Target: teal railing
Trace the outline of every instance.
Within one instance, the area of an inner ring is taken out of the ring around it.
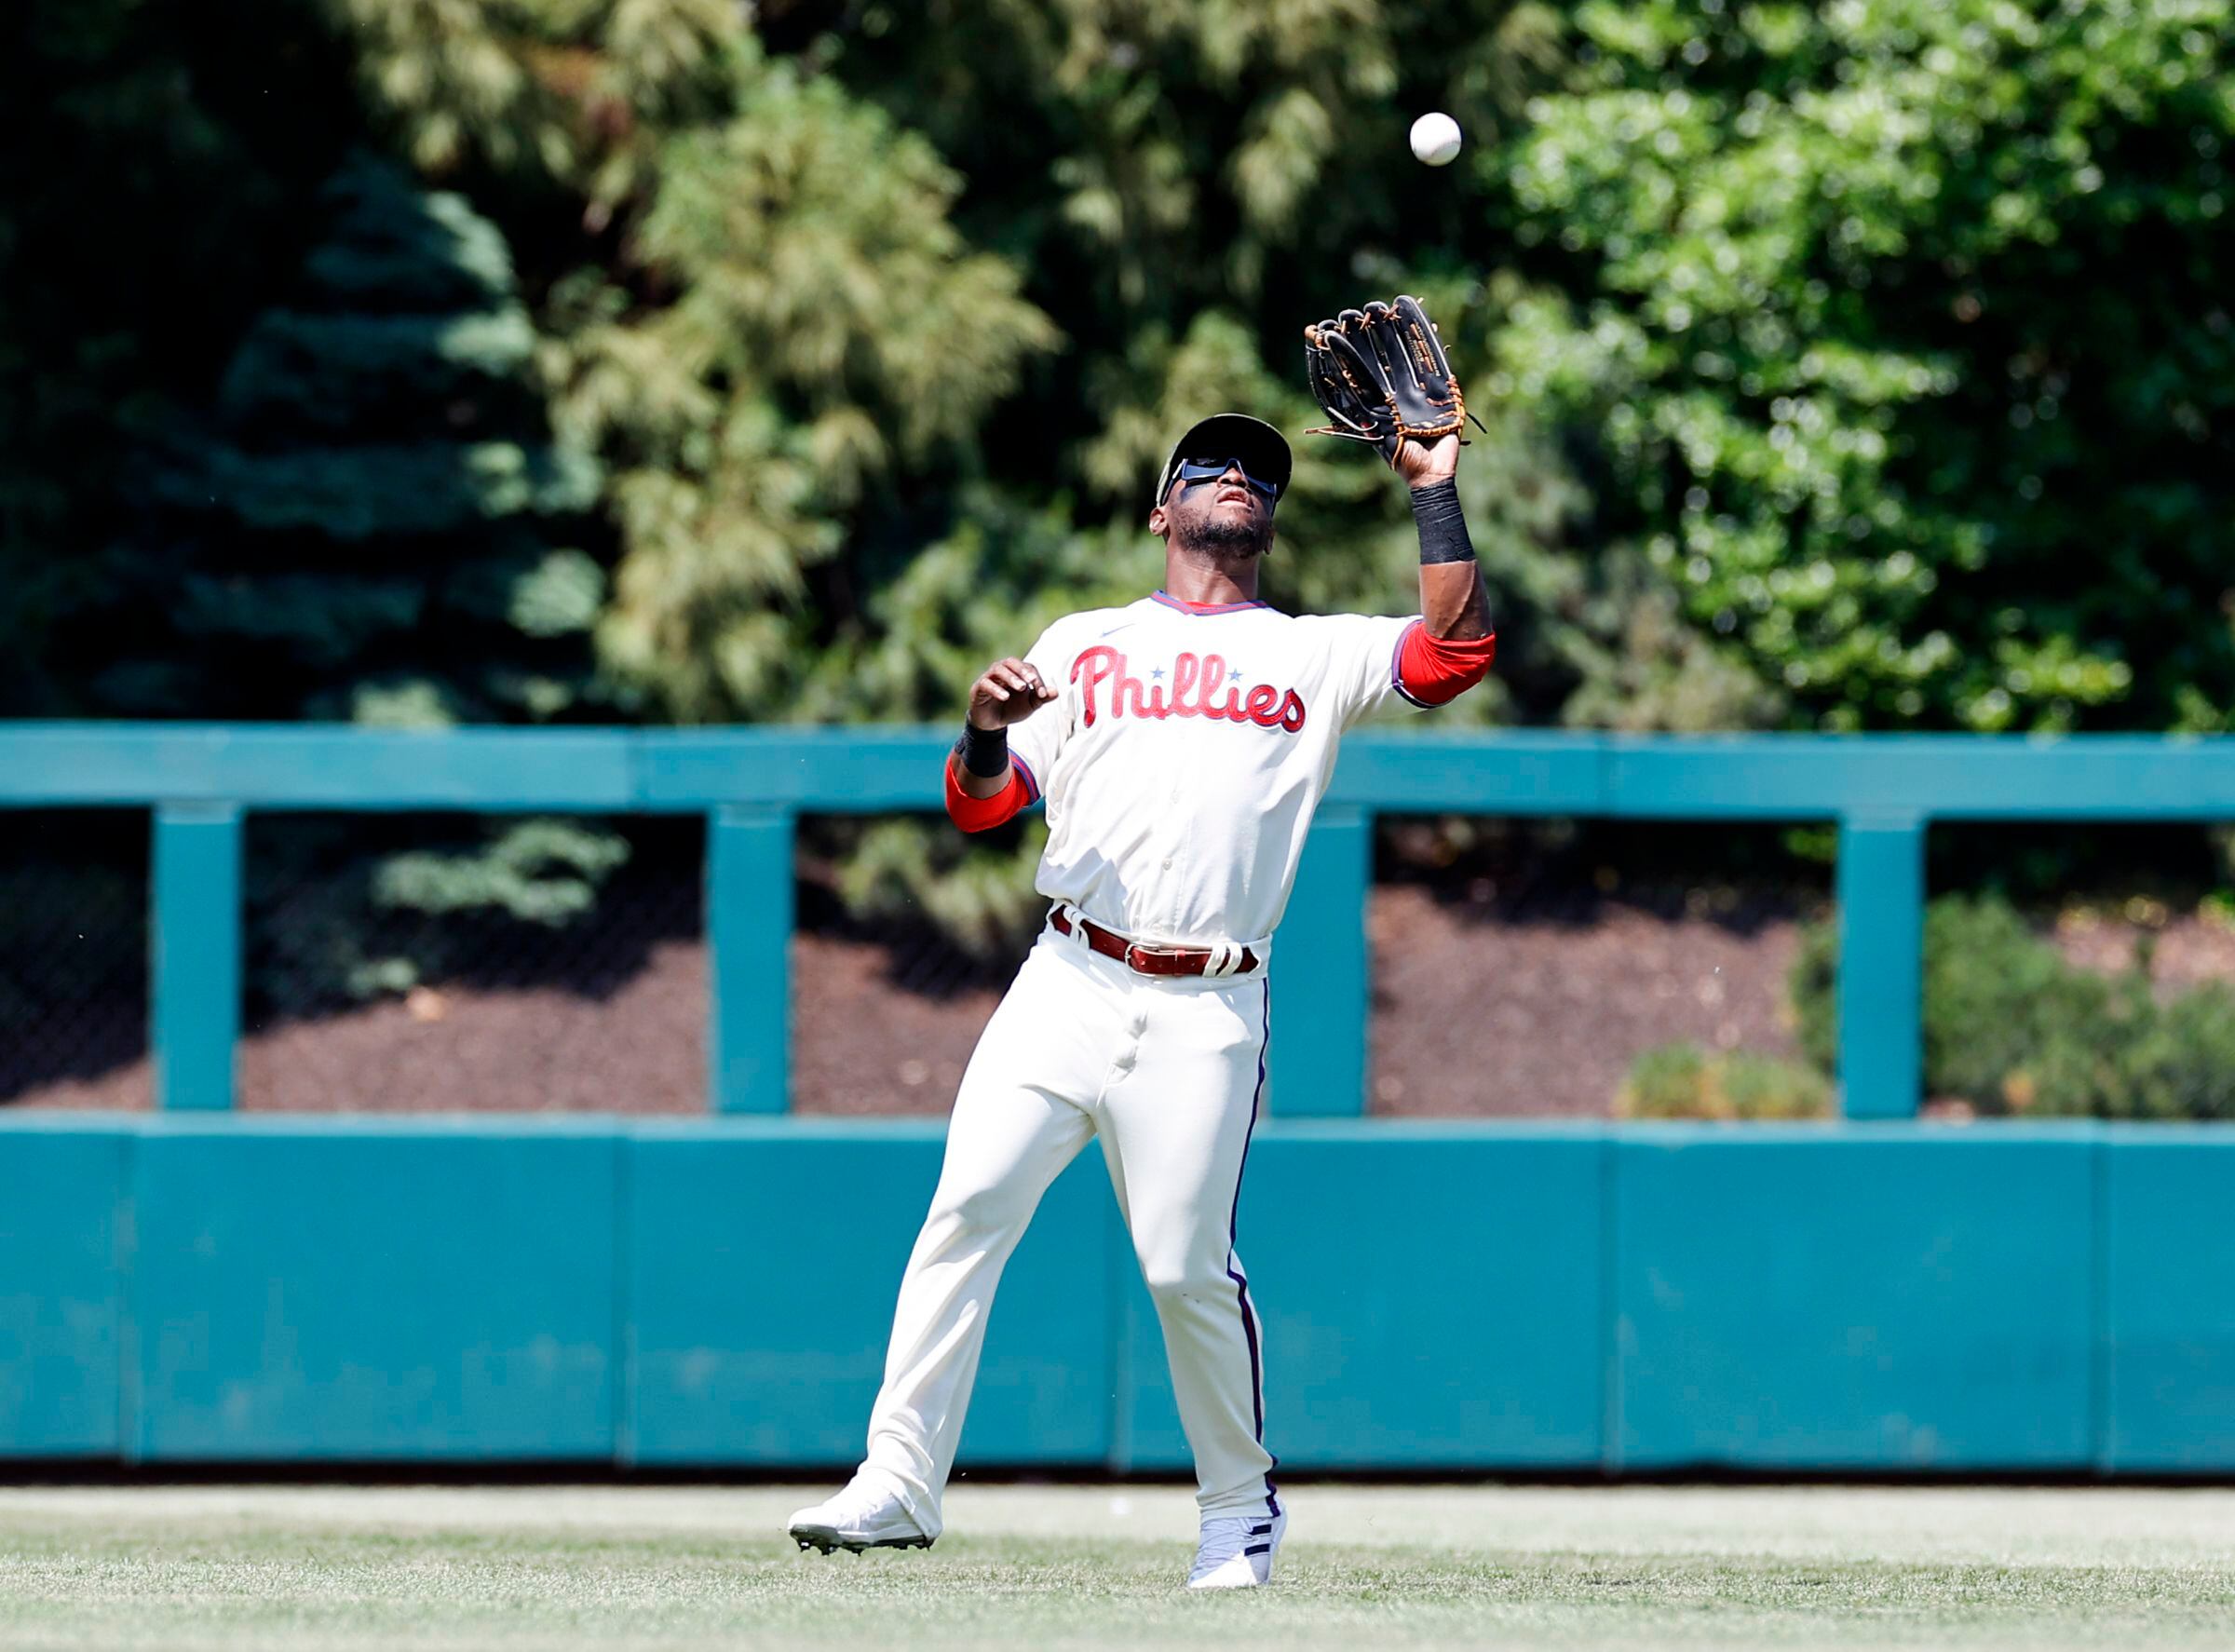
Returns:
[[[779,1113],[788,1107],[787,1018],[794,822],[800,814],[937,809],[945,731],[914,727],[387,732],[302,725],[20,724],[0,727],[0,807],[144,807],[152,810],[151,1029],[159,1104],[168,1109],[229,1108],[239,1020],[242,822],[249,812],[297,810],[697,813],[707,818],[706,904],[710,966],[710,1109],[722,1113]],[[1370,955],[1363,926],[1376,812],[1836,822],[1841,1080],[1849,1118],[1913,1117],[1918,1104],[1924,833],[1931,820],[2235,819],[2235,740],[2084,736],[2055,740],[1960,737],[1623,737],[1524,733],[1361,735],[1350,739],[1316,821],[1280,941],[1282,1037],[1275,1041],[1268,1103],[1276,1115],[1357,1115],[1364,1106]]]

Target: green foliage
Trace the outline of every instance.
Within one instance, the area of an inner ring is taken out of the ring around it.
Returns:
[[[600,636],[607,660],[665,714],[685,721],[769,719],[792,712],[816,656],[806,571],[835,557],[870,489],[950,459],[1034,356],[1056,342],[1048,319],[1018,294],[1018,274],[1007,261],[968,249],[946,217],[960,183],[924,142],[823,81],[753,63],[725,123],[679,132],[658,149],[657,178],[632,238],[638,279],[673,292],[672,301],[646,307],[592,271],[565,284],[560,365],[566,427],[610,458],[622,561]]]
[[[859,830],[838,878],[837,892],[849,912],[860,917],[928,923],[967,954],[982,959],[1020,949],[1045,918],[1048,902],[1034,887],[1034,873],[1046,839],[1046,827],[1036,819],[1021,828],[1016,846],[994,846],[906,819],[884,820]]]
[[[1818,7],[1704,0],[935,0],[736,6],[725,0],[239,0],[218,31],[179,0],[88,0],[11,13],[0,49],[0,712],[501,721],[948,718],[977,669],[1072,607],[1135,597],[1158,576],[1145,491],[1176,427],[1216,405],[1305,427],[1299,325],[1371,294],[1422,294],[1483,417],[1461,485],[1503,634],[1496,680],[1439,718],[1620,727],[2229,728],[2235,707],[2229,264],[2228,0],[2126,0],[2032,9],[1990,0],[1846,0]],[[1369,454],[1306,439],[1266,583],[1283,607],[1399,612],[1416,600],[1402,492]],[[918,824],[878,836],[844,884],[860,907],[912,902],[972,938],[998,929],[1023,873]],[[1403,126],[1433,106],[1458,115],[1471,147],[1454,169],[1413,163]],[[411,167],[359,162],[317,195],[353,146]]]
[[[1554,14],[1535,4],[1452,7],[1410,0],[1025,5],[1017,0],[941,0],[923,16],[875,4],[845,30],[810,6],[772,34],[933,142],[969,185],[956,206],[964,226],[1022,264],[1029,296],[1061,329],[1067,349],[1027,378],[982,435],[982,476],[943,501],[948,515],[995,535],[1019,513],[1063,517],[1097,541],[1143,548],[1148,489],[1177,429],[1214,406],[1253,412],[1294,433],[1321,421],[1301,382],[1301,324],[1377,292],[1423,294],[1462,371],[1481,370],[1505,291],[1498,232],[1403,147],[1409,107],[1451,107],[1480,139],[1516,115],[1529,82],[1553,63]],[[1478,395],[1490,433],[1476,440],[1461,478],[1470,522],[1509,640],[1497,683],[1442,719],[1548,719],[1618,642],[1625,617],[1595,575],[1555,549],[1585,507],[1549,430]],[[1289,609],[1406,612],[1416,604],[1416,555],[1402,491],[1372,456],[1327,440],[1299,439],[1297,476],[1281,508],[1266,594]],[[1104,579],[1076,584],[1057,562],[1035,593],[1050,606],[1100,600]],[[1032,615],[1009,614],[1006,635],[1028,642],[1040,602]],[[968,673],[954,679],[938,710],[955,706]]]
[[[1819,1072],[1805,1064],[1745,1050],[1710,1053],[1688,1042],[1652,1049],[1637,1058],[1615,1100],[1616,1115],[1632,1118],[1687,1118],[1749,1121],[1828,1117],[1831,1111],[1831,1085]]]
[[[1531,102],[1527,128],[1480,163],[1484,185],[1504,191],[1536,287],[1500,328],[1495,392],[1589,433],[1604,545],[1649,564],[1686,621],[1802,721],[1830,727],[2225,727],[2235,700],[2235,633],[2228,620],[2230,489],[2235,487],[2235,339],[2223,284],[2232,237],[2220,155],[2235,135],[2225,1],[2024,7],[1991,0],[1849,0],[1817,7],[1702,0],[1585,1],[1573,14],[1581,42],[1573,89]]]
[[[1984,1113],[2120,1117],[2218,1117],[2235,1113],[2235,994],[2215,982],[2159,1005],[2140,968],[2107,978],[2069,966],[2053,946],[2035,936],[2019,914],[1999,898],[1950,896],[1930,902],[1926,918],[1923,989],[1925,1089],[1931,1097],[1961,1100]],[[1805,1052],[1822,1073],[1836,1067],[1835,933],[1828,923],[1807,933],[1790,986]]]
[[[597,703],[590,635],[603,595],[595,562],[548,536],[576,530],[599,495],[600,472],[584,450],[551,436],[534,361],[535,332],[520,304],[503,236],[455,195],[425,192],[387,162],[355,158],[322,191],[324,237],[309,251],[296,294],[254,318],[220,383],[210,427],[193,431],[156,484],[177,537],[138,549],[143,578],[162,603],[140,642],[165,670],[136,680],[127,670],[108,681],[119,699],[135,681],[157,684],[173,708],[248,716],[308,715],[438,721],[540,719]]]
[[[76,0],[0,9],[0,715],[78,715],[107,710],[90,691],[139,575],[103,552],[138,517],[137,457],[146,435],[203,398],[262,295],[267,271],[291,267],[301,249],[300,210],[357,130],[341,53],[289,0],[238,0],[217,29],[193,7],[158,0]]]
[[[648,136],[719,113],[734,93],[733,59],[745,39],[747,12],[727,0],[320,0],[320,9],[353,47],[355,73],[366,106],[419,168],[435,174],[471,167],[513,191],[536,192],[558,184],[608,205],[627,196],[640,178]]]
[[[259,1003],[281,1014],[308,1015],[341,1004],[407,992],[425,982],[454,979],[461,968],[510,948],[533,946],[521,931],[559,931],[588,917],[606,883],[630,858],[629,842],[606,827],[569,819],[526,819],[464,832],[443,823],[418,830],[414,847],[374,846],[361,822],[325,820],[251,840],[248,905],[250,988]]]
[[[863,648],[940,651],[870,616],[915,548],[1028,518],[1103,544],[1139,542],[1143,485],[1174,425],[1216,401],[1304,425],[1295,329],[1338,304],[1404,287],[1426,294],[1493,430],[1468,459],[1468,502],[1507,637],[1497,689],[1457,714],[1615,726],[2224,726],[2235,695],[2235,635],[2225,617],[2231,331],[2224,300],[2227,0],[2025,10],[1982,0],[1845,0],[1833,7],[1356,0],[784,4],[754,17],[720,0],[345,0],[236,11],[223,47],[158,0],[96,0],[27,13],[0,88],[11,191],[0,199],[0,500],[7,703],[223,711],[163,660],[77,646],[169,551],[141,544],[97,562],[117,522],[102,474],[150,414],[196,399],[240,440],[209,479],[261,529],[367,537],[573,507],[604,460],[588,559],[615,571],[594,636],[632,714],[693,719],[871,715],[839,665]],[[1357,452],[1307,443],[1269,594],[1292,606],[1402,608],[1412,575],[1400,491]],[[308,183],[365,134],[460,188],[327,243],[291,278]],[[535,397],[529,356],[557,383],[563,441],[500,441],[459,466],[392,430],[426,406]],[[1455,111],[1473,143],[1459,170],[1420,169],[1401,143],[1410,112]],[[492,672],[470,713],[549,715],[580,694],[513,669]],[[1051,569],[1033,607],[1093,596]],[[1012,643],[1036,615],[1010,609],[983,627]],[[246,440],[258,421],[292,432],[292,454]],[[291,550],[275,574],[338,573]]]
[[[592,643],[606,589],[599,562],[561,538],[581,533],[600,494],[601,471],[585,450],[552,433],[528,319],[503,235],[455,194],[426,191],[391,163],[359,156],[319,195],[321,233],[287,299],[254,318],[219,383],[209,424],[183,436],[154,489],[168,533],[131,549],[152,604],[134,637],[141,657],[117,662],[98,686],[119,710],[336,718],[392,725],[544,720],[600,714],[608,702]],[[257,955],[260,995],[287,1008],[408,987],[440,968],[451,936],[423,925],[392,944],[379,941],[381,914],[406,908],[436,918],[502,913],[514,921],[551,927],[583,916],[627,846],[610,831],[533,820],[445,837],[415,852],[384,859],[345,841],[279,848],[272,874],[285,884],[318,887]]]
[[[2235,992],[2221,982],[2209,982],[2182,995],[2148,1021],[2121,1063],[2128,1084],[2127,1098],[2132,1116],[2144,1118],[2221,1119],[2235,1117]]]
[[[390,856],[381,864],[371,884],[373,902],[383,909],[403,908],[431,914],[496,911],[523,921],[556,927],[585,914],[592,904],[598,884],[629,860],[627,843],[607,833],[592,831],[562,819],[530,819],[497,830],[482,851],[467,855],[440,851],[421,851]]]

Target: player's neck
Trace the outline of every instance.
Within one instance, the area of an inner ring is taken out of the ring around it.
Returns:
[[[1258,558],[1218,560],[1174,549],[1168,551],[1166,570],[1162,589],[1165,594],[1179,602],[1201,604],[1218,604],[1256,602],[1258,595]]]

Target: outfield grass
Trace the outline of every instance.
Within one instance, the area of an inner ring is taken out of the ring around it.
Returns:
[[[1428,1646],[2235,1646],[2235,1493],[2215,1490],[1298,1487],[1277,1588],[1220,1597],[1189,1596],[1180,1586],[1192,1548],[1193,1502],[1179,1489],[977,1487],[963,1483],[950,1496],[948,1535],[929,1553],[799,1554],[780,1535],[787,1511],[828,1488],[297,1488],[0,1489],[0,1645],[8,1648],[355,1648],[884,1645],[1338,1647],[1347,1652]]]

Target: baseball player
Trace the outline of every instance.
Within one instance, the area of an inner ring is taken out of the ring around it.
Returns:
[[[1233,1232],[1244,1160],[1262,1095],[1270,1018],[1272,940],[1343,731],[1394,699],[1423,707],[1447,702],[1485,675],[1494,647],[1487,599],[1456,495],[1459,437],[1397,441],[1389,461],[1409,484],[1420,535],[1419,617],[1290,616],[1258,600],[1259,571],[1292,466],[1288,443],[1267,424],[1225,413],[1185,430],[1166,463],[1147,527],[1167,543],[1164,587],[1131,604],[1059,619],[1023,657],[997,660],[972,685],[964,731],[946,765],[947,811],[965,831],[985,830],[1044,800],[1050,832],[1036,883],[1052,905],[1046,927],[982,1036],[957,1092],[940,1183],[903,1276],[865,1461],[843,1492],[792,1517],[789,1531],[803,1548],[928,1547],[941,1531],[941,1507],[998,1279],[1047,1186],[1090,1139],[1098,1140],[1163,1332],[1179,1410],[1197,1467],[1201,1525],[1190,1588],[1252,1587],[1267,1582],[1287,1521],[1264,1442],[1259,1320]]]

